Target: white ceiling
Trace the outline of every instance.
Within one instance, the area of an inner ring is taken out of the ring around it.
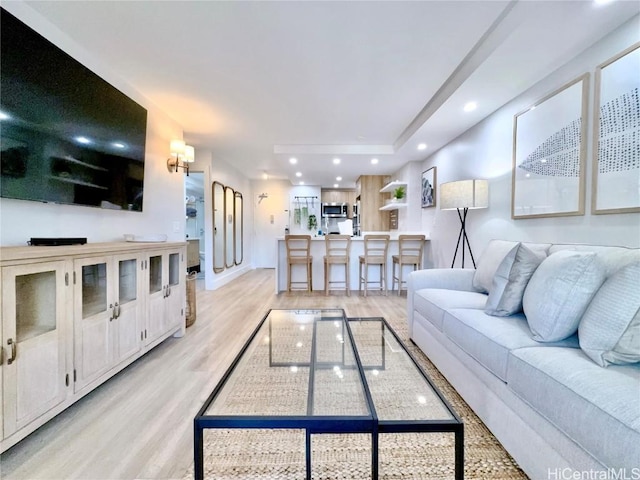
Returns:
[[[603,6],[590,1],[351,1],[347,2],[133,1],[30,1],[26,3],[105,63],[183,126],[187,143],[212,151],[215,159],[225,160],[251,178],[287,178],[297,184],[300,179],[312,185],[352,187],[359,174],[392,174],[409,161],[422,160],[629,19],[640,12],[640,1],[618,1]],[[478,101],[478,109],[470,113],[462,112],[465,102]],[[427,142],[427,151],[417,151],[416,145]],[[299,162],[294,166],[288,162],[293,155]],[[333,165],[333,158],[341,158],[341,165]],[[370,163],[372,157],[380,159],[376,166]]]

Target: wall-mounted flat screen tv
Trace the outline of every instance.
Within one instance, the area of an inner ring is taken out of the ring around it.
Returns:
[[[5,10],[0,8],[0,81],[0,195],[7,198],[138,211],[142,211],[147,110],[67,54]]]

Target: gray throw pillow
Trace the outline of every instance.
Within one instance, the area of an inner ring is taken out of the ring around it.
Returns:
[[[606,280],[593,299],[580,322],[578,331],[580,347],[590,358],[603,367],[613,364],[624,364],[640,362],[640,262],[635,262],[619,270]]]
[[[534,339],[541,342],[554,342],[564,339],[577,332],[579,323],[592,298],[605,280],[605,267],[594,252],[581,252],[569,250],[561,250],[547,257],[540,265],[531,278],[525,290],[523,301],[523,309]]]
[[[523,297],[527,284],[538,267],[546,257],[545,253],[532,251],[520,242],[509,252],[497,268],[485,308],[485,313],[495,316],[508,316],[522,311]]]

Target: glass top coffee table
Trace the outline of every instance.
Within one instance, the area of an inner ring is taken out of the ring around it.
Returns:
[[[306,478],[311,479],[311,435],[325,433],[371,433],[371,479],[378,480],[378,440],[380,434],[404,432],[453,432],[455,436],[455,479],[463,479],[463,423],[412,357],[395,333],[383,318],[346,318],[342,309],[318,310],[270,310],[262,320],[194,419],[194,462],[196,479],[203,479],[203,430],[208,429],[300,429],[306,432]]]

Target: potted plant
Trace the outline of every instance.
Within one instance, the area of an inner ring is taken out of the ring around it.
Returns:
[[[394,190],[393,197],[393,202],[397,202],[401,200],[405,197],[405,187],[403,186],[399,186]]]

